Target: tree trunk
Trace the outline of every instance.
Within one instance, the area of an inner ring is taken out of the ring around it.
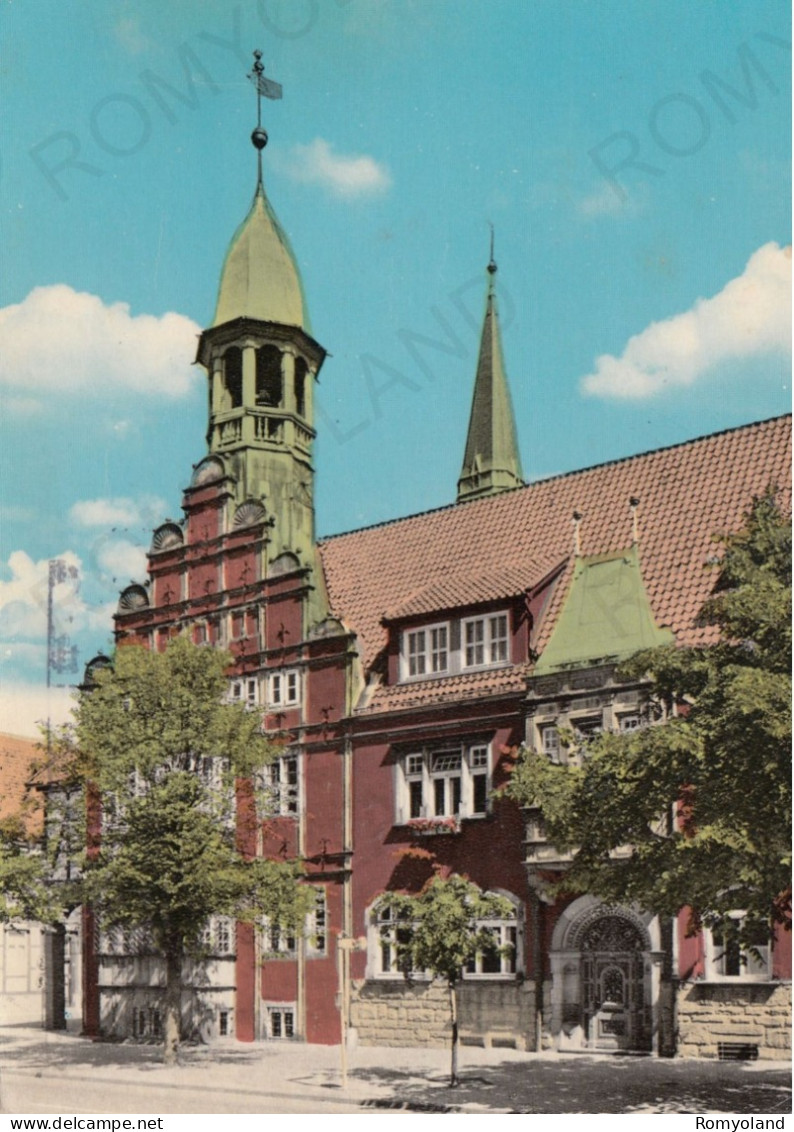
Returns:
[[[451,1056],[450,1087],[455,1087],[459,1085],[458,1068],[459,1036],[456,983],[449,980],[448,986],[450,1006],[451,1028]]]
[[[176,1064],[180,1037],[181,1017],[182,949],[174,946],[166,951],[166,975],[164,1025],[164,1046],[163,1055],[165,1064]]]

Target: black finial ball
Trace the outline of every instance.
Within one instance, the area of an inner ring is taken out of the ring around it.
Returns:
[[[497,266],[496,262],[492,259],[487,266],[487,270],[490,275],[494,275],[497,271]]]
[[[267,145],[268,139],[268,134],[263,128],[258,127],[253,130],[251,137],[252,143],[256,149],[261,151]]]

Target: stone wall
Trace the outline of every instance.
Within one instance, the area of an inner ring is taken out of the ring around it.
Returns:
[[[787,1061],[791,1055],[791,984],[759,983],[684,983],[678,990],[678,1037],[677,1052],[679,1056],[715,1058],[719,1055],[718,1043],[746,1043],[758,1046],[758,1057]]]
[[[351,1005],[351,1025],[357,1029],[359,1041],[366,1045],[405,1046],[442,1046],[449,1043],[451,1029],[448,992],[445,985],[438,981],[412,984],[375,980],[354,983]],[[534,1045],[535,1023],[534,985],[530,982],[462,982],[458,991],[460,1036],[464,1044],[529,1049]]]

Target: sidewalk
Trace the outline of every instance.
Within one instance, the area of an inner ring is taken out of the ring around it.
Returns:
[[[11,1027],[0,1029],[0,1085],[3,1073],[41,1078],[57,1093],[58,1082],[88,1081],[102,1088],[106,1097],[123,1096],[125,1086],[175,1090],[173,1112],[179,1112],[179,1092],[228,1096],[228,1113],[236,1112],[235,1097],[262,1100],[261,1112],[277,1113],[279,1098],[303,1105],[305,1113],[335,1100],[372,1109],[406,1109],[419,1112],[566,1113],[667,1113],[768,1114],[791,1112],[791,1066],[780,1062],[731,1063],[590,1055],[529,1054],[512,1050],[463,1047],[460,1060],[461,1086],[448,1088],[449,1052],[444,1049],[359,1047],[349,1053],[347,1089],[340,1087],[340,1048],[276,1042],[251,1045],[231,1041],[211,1047],[185,1047],[178,1066],[164,1067],[157,1046],[94,1042],[77,1036]]]

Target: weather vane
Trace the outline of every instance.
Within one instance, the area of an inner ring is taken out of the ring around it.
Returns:
[[[261,182],[261,152],[268,142],[268,135],[261,123],[261,97],[277,100],[282,98],[282,85],[264,76],[264,66],[261,60],[263,53],[259,50],[253,51],[254,61],[252,71],[247,76],[257,89],[257,125],[251,136],[252,142],[258,153],[259,178]]]

